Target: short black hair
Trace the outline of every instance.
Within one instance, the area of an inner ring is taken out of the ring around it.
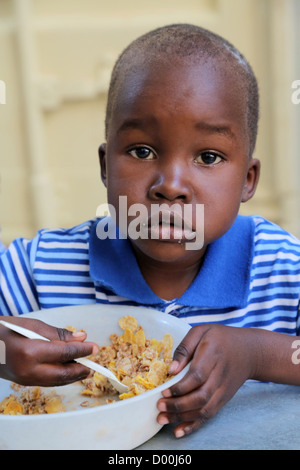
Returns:
[[[199,58],[204,61],[211,60],[217,60],[219,65],[224,64],[229,67],[232,78],[242,89],[246,96],[247,110],[247,122],[249,133],[249,155],[252,156],[256,144],[259,115],[259,93],[257,80],[250,64],[240,52],[228,41],[222,37],[202,27],[190,24],[172,24],[155,29],[139,37],[127,46],[117,60],[113,69],[108,93],[105,126],[105,133],[107,137],[110,120],[118,93],[122,83],[127,74],[133,72],[136,67],[142,63],[151,63],[153,59],[162,58],[166,60],[175,59],[194,61]]]

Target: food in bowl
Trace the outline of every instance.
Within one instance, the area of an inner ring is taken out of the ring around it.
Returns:
[[[128,391],[119,395],[119,399],[126,399],[142,393],[164,383],[169,378],[168,374],[169,366],[171,362],[172,342],[172,336],[169,334],[165,334],[162,340],[152,339],[147,339],[143,329],[134,317],[129,315],[120,318],[119,325],[124,332],[120,337],[116,334],[110,335],[111,345],[100,347],[99,352],[95,355],[90,357],[90,359],[111,370],[121,382],[128,386]],[[85,390],[82,395],[98,397],[112,392],[113,388],[108,379],[97,372],[95,372],[92,378],[84,379]]]
[[[157,422],[157,403],[165,389],[172,386],[184,377],[188,370],[188,365],[183,370],[158,387],[126,400],[119,400],[118,395],[114,395],[115,403],[105,404],[106,398],[88,398],[81,395],[83,387],[80,382],[54,388],[63,398],[68,412],[27,416],[19,415],[15,416],[0,414],[0,449],[17,450],[124,450],[135,449],[153,437],[163,426]],[[156,338],[161,339],[165,333],[170,333],[172,337],[174,350],[191,328],[189,324],[174,316],[151,308],[136,306],[129,306],[126,302],[120,305],[98,303],[93,304],[51,308],[23,315],[26,318],[39,319],[55,327],[63,328],[70,324],[87,332],[88,340],[101,345],[110,343],[109,337],[112,332],[118,331],[118,322],[121,317],[131,314],[135,317],[146,333],[147,338]],[[9,381],[0,378],[0,401],[11,393]],[[83,400],[90,402],[104,402],[103,406],[80,406]]]
[[[42,391],[41,387],[36,386],[34,387],[24,387],[14,383],[12,383],[12,389],[16,392],[11,394],[0,402],[0,414],[11,415],[22,415],[49,414],[67,411],[63,402],[62,397],[54,391],[46,393]]]
[[[135,317],[128,315],[120,318],[118,323],[124,334],[119,335],[115,333],[110,335],[111,344],[100,347],[98,353],[88,358],[112,371],[121,382],[128,386],[128,391],[119,395],[107,378],[96,372],[90,377],[82,381],[84,389],[81,393],[86,397],[100,398],[109,395],[116,395],[116,399],[127,399],[145,392],[165,383],[169,378],[169,366],[172,360],[171,356],[173,343],[172,336],[166,333],[161,340],[153,339],[147,339],[144,330],[138,323]],[[21,414],[46,414],[66,411],[63,402],[63,398],[54,392],[46,393],[39,387],[23,387],[13,384],[13,389],[19,393],[9,395],[0,404],[0,414],[16,415]],[[88,401],[83,401],[82,406],[89,406]],[[112,399],[107,399],[106,403],[111,403]],[[72,330],[72,327],[67,327]]]

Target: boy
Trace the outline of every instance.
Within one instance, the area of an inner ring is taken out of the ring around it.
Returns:
[[[195,430],[229,400],[247,378],[300,385],[300,369],[292,361],[292,344],[298,331],[300,279],[300,242],[263,218],[238,216],[240,204],[253,197],[259,178],[260,162],[253,158],[258,122],[258,91],[255,77],[244,57],[226,41],[212,33],[192,25],[171,25],[151,32],[134,41],[121,55],[114,68],[108,97],[106,121],[106,142],[99,149],[102,180],[107,188],[108,203],[115,209],[119,237],[104,237],[103,221],[92,221],[70,230],[41,231],[33,241],[17,240],[0,259],[1,279],[0,309],[3,315],[16,315],[36,309],[80,303],[103,302],[119,303],[125,300],[132,305],[147,305],[181,317],[194,326],[175,352],[171,370],[175,375],[190,361],[190,370],[181,381],[166,391],[158,403],[158,421],[162,424],[176,421],[175,436],[180,437]],[[90,353],[94,345],[84,342],[85,337],[72,335],[39,322],[14,317],[11,321],[21,323],[56,341],[45,344],[16,337],[10,332],[0,329],[0,339],[5,341],[10,362],[2,368],[2,376],[20,383],[48,385],[71,382],[87,376],[88,371],[71,360]],[[135,223],[135,203],[146,209],[147,218],[140,218],[139,231]],[[163,215],[156,221],[150,210],[156,205],[164,205]],[[193,250],[193,238],[203,230],[203,243]],[[204,206],[204,225],[200,224],[197,209]],[[128,210],[125,220],[122,202],[125,196]],[[185,207],[190,209],[188,221],[183,217]],[[20,368],[17,356],[23,353],[24,359]],[[110,219],[105,219],[111,230]]]

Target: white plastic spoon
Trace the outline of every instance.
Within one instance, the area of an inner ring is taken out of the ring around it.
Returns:
[[[74,359],[74,361],[83,365],[90,369],[98,372],[107,377],[110,382],[118,392],[123,393],[127,391],[128,387],[120,382],[116,377],[111,371],[95,362],[84,357],[80,358]],[[51,341],[49,339],[42,336],[32,331],[15,324],[8,322],[0,320],[0,324],[30,339],[38,339],[47,341]]]

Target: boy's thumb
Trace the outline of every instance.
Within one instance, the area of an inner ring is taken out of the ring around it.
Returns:
[[[194,351],[190,351],[188,338],[188,334],[181,342],[174,351],[173,360],[169,368],[169,372],[172,376],[178,373],[188,364],[192,357]]]
[[[205,333],[208,328],[207,325],[200,325],[191,328],[183,339],[177,347],[174,352],[173,361],[170,366],[169,371],[172,375],[179,373],[192,359],[194,355],[196,349],[201,339]]]

